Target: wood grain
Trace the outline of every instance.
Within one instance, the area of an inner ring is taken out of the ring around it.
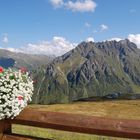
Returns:
[[[2,140],[36,140],[38,139],[33,139],[25,137],[21,136],[23,137],[11,135],[6,134],[4,135]]]
[[[42,111],[34,109],[26,108],[16,119],[12,120],[12,122],[11,123],[27,125],[32,126],[47,128],[50,128],[58,130],[62,130],[67,131],[84,133],[93,134],[103,135],[110,136],[122,137],[131,138],[135,138],[140,139],[140,120],[133,120],[117,119],[113,119],[98,117],[94,117],[83,115],[70,114],[62,113],[50,112]]]
[[[5,133],[11,133],[11,129],[12,131],[11,126],[11,121],[9,120],[2,120],[4,121],[0,121],[0,140],[3,140],[4,134]]]
[[[50,139],[36,138],[34,137],[21,135],[15,134],[4,134],[3,139],[1,140],[52,140]]]
[[[0,121],[0,140],[2,140],[4,128],[4,121]]]

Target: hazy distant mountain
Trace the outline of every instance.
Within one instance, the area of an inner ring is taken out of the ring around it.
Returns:
[[[34,70],[41,66],[47,66],[45,65],[53,59],[53,57],[51,57],[44,55],[35,55],[31,54],[17,53],[11,52],[7,50],[1,49],[0,50],[0,66],[3,66],[5,68],[12,67],[16,67],[18,68],[23,67],[27,67],[29,69],[34,69]]]
[[[65,103],[71,101],[97,96],[101,97],[109,94],[116,93],[123,94],[132,93],[132,94],[136,93],[140,93],[140,51],[135,44],[127,40],[122,40],[118,42],[114,41],[99,42],[99,43],[88,42],[88,43],[84,42],[80,44],[74,49],[60,57],[55,58],[47,67],[45,76],[43,73],[36,77],[37,81],[36,85],[38,85],[38,91],[34,95],[34,101],[42,104],[55,103]]]

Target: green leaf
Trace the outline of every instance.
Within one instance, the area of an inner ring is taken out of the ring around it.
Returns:
[[[16,77],[13,75],[8,77],[10,78],[8,79],[12,80]]]

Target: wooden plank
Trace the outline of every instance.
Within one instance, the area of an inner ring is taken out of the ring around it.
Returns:
[[[1,121],[0,122],[0,140],[4,139],[3,138],[4,133],[11,133],[11,121],[9,120],[3,120]]]
[[[5,120],[4,123],[5,121],[4,126],[4,133],[11,133],[12,131],[11,121],[9,120]]]
[[[2,140],[36,140],[38,139],[34,139],[26,137],[15,136],[13,135],[6,134],[4,135]]]
[[[2,140],[4,128],[4,121],[0,121],[0,140]]]
[[[133,138],[135,138],[140,139],[140,120],[131,120],[117,119],[113,119],[97,117],[88,116],[82,115],[70,114],[62,113],[50,112],[42,111],[28,108],[24,110],[16,119],[12,120],[12,123],[19,124],[34,126],[38,127],[49,128],[60,130],[75,132],[103,135],[120,137]]]
[[[46,140],[48,139],[39,138],[35,138],[33,137],[20,135],[12,134],[4,134],[3,139],[1,140]],[[51,140],[49,138],[48,140]]]

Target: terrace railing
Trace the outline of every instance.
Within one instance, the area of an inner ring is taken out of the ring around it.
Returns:
[[[19,116],[12,120],[8,120],[0,121],[0,140],[29,140],[40,139],[16,134],[13,134],[11,128],[12,124],[19,124],[23,125],[39,127],[44,128],[49,128],[57,130],[61,130],[66,131],[83,133],[90,134],[94,134],[108,136],[118,137],[129,138],[140,139],[140,120],[135,120],[115,119],[97,117],[82,115],[71,114],[54,112],[48,112],[35,109],[27,108],[19,115]]]

